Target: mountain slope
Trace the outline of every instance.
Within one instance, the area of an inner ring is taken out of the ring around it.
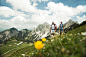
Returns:
[[[16,28],[13,28],[6,30],[2,32],[0,32],[0,41],[2,41],[2,42],[6,40],[7,40],[13,36],[17,36],[18,34],[18,30]]]
[[[7,40],[13,36],[19,37],[21,39],[25,40],[25,39],[28,35],[28,31],[30,30],[25,29],[21,29],[23,30],[19,31],[15,28],[14,27],[9,29],[8,29],[2,32],[0,32],[0,43],[5,42],[3,41]]]
[[[42,38],[48,36],[50,32],[50,25],[49,24],[45,22],[45,23],[38,25],[38,27],[34,28],[31,33],[32,33],[32,37],[34,37],[33,41],[34,40],[37,40]]]
[[[76,21],[72,21],[71,18],[69,21],[64,24],[64,29],[69,27],[74,24],[80,24]]]

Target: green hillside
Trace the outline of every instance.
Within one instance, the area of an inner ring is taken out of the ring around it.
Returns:
[[[42,42],[44,43],[44,47],[39,51],[34,47],[34,44],[30,45],[30,47],[27,43],[27,45],[23,44],[23,45],[27,46],[22,48],[16,50],[16,51],[9,55],[9,57],[24,57],[22,56],[31,57],[85,57],[86,55],[86,51],[85,53],[86,47],[86,36],[82,36],[81,34],[82,32],[86,32],[86,25],[82,26],[78,28],[68,32],[69,33],[64,34],[60,36],[59,35],[55,35],[54,39],[52,36],[52,39],[47,39],[46,42]]]
[[[78,28],[68,32],[69,35],[69,33],[76,34],[77,33],[86,32],[86,25],[82,25],[84,26],[78,27]]]
[[[1,54],[0,55],[3,55],[3,57],[7,57],[11,54],[17,50],[18,50],[24,47],[24,48],[28,46],[29,46],[29,44],[23,43],[19,45],[16,44],[18,44],[22,41],[10,40],[12,41],[8,41],[6,45],[2,44],[5,46],[0,47],[0,52]]]

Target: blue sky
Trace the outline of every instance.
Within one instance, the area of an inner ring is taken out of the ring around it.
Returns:
[[[74,21],[78,21],[80,23],[85,20],[86,20],[86,7],[85,3],[86,5],[86,0],[0,0],[0,28],[1,26],[0,31],[2,31],[8,29],[12,27],[14,27],[18,29],[19,30],[27,28],[28,29],[34,29],[35,26],[36,28],[38,24],[42,24],[42,23],[46,22],[50,24],[54,21],[57,25],[57,28],[62,20],[63,24],[64,23],[68,21],[70,19],[72,19]]]

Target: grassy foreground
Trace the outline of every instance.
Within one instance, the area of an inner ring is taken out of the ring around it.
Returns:
[[[0,46],[1,55],[4,55],[1,57],[7,57],[11,54],[17,50],[22,48],[25,47],[29,46],[29,44],[23,43],[19,45],[15,45],[17,44],[21,42],[19,41],[8,41],[7,44],[1,47]],[[9,46],[10,45],[12,46]],[[16,43],[16,44],[15,44],[15,43]]]
[[[17,50],[10,55],[8,56],[11,57],[85,57],[86,55],[86,36],[81,35],[82,32],[86,32],[86,25],[82,26],[67,33],[60,36],[58,35],[57,35],[53,38],[52,36],[52,39],[47,39],[46,42],[42,42],[44,43],[44,46],[39,52],[36,48],[35,50],[34,44],[30,46],[24,47],[20,49]]]

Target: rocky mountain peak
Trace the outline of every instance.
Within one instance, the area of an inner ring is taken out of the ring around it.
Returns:
[[[64,24],[64,28],[68,28],[70,26],[74,24],[78,24],[79,23],[70,19],[69,20],[69,21]]]
[[[73,22],[70,18],[69,21],[66,23],[74,23],[74,20]]]
[[[11,30],[17,30],[17,29],[13,27],[11,28],[9,29]]]
[[[47,36],[48,34],[49,36],[50,26],[47,22],[42,23],[44,24],[40,24],[34,29],[33,29],[31,33],[32,33],[32,34],[35,38],[34,37],[34,41],[36,39],[40,39]],[[37,36],[35,36],[35,35],[36,35]]]
[[[46,22],[42,23],[45,25],[50,25]]]

